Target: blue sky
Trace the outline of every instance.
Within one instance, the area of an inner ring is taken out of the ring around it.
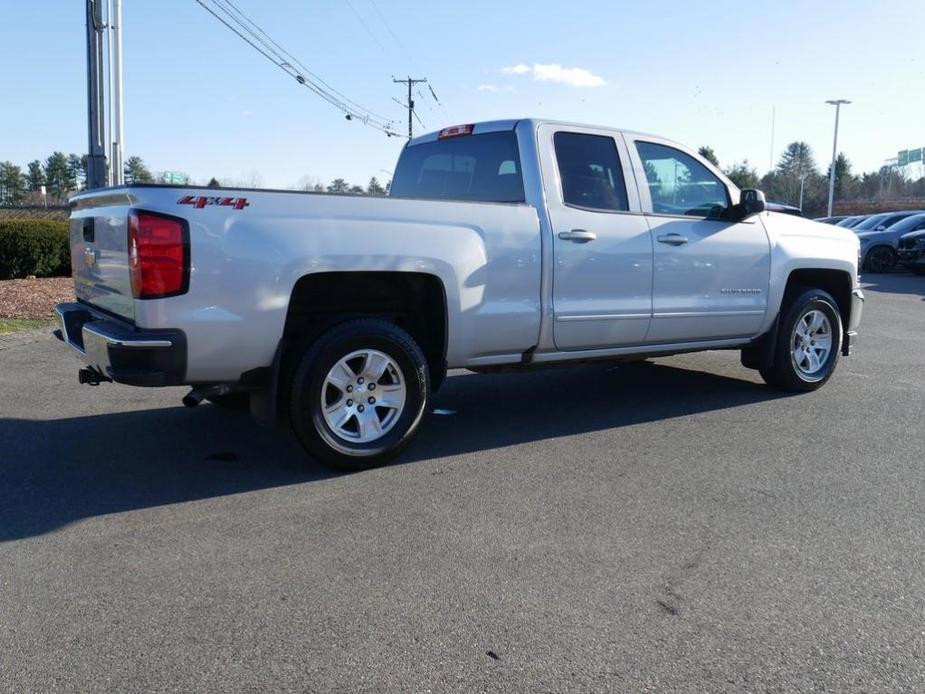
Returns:
[[[380,0],[236,0],[239,7],[318,75],[351,98],[394,119],[404,132],[404,112],[391,98],[403,96],[391,76],[427,75],[443,104],[420,98],[420,115],[429,130],[451,124],[506,117],[539,116],[610,125],[658,133],[694,146],[711,144],[725,166],[746,157],[763,173],[769,166],[771,110],[776,107],[775,160],[789,140],[807,140],[823,168],[830,157],[834,110],[823,101],[843,97],[855,102],[843,108],[839,144],[858,170],[873,170],[898,150],[925,145],[925,54],[921,52],[925,5],[921,0],[786,0],[766,2],[664,0],[660,2],[408,2]],[[181,170],[204,182],[207,178],[256,179],[266,186],[290,187],[307,176],[326,181],[338,176],[365,184],[372,175],[387,179],[403,142],[352,122],[268,63],[192,0],[124,0],[126,151],[143,157],[153,170]],[[0,38],[8,58],[0,76],[4,105],[0,112],[0,157],[22,165],[53,150],[86,151],[85,35],[83,1],[12,2],[0,2]],[[376,12],[383,11],[397,41]]]

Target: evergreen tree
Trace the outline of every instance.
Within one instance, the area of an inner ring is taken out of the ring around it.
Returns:
[[[850,161],[844,153],[839,153],[835,162],[835,193],[837,197],[842,198],[848,194],[853,186],[855,179],[851,172],[851,165]],[[831,173],[831,164],[827,167],[826,176],[827,181]]]
[[[48,195],[57,200],[64,200],[69,192],[74,189],[70,176],[68,165],[68,159],[66,155],[59,151],[54,152],[46,159],[44,167],[46,183]]]
[[[124,177],[126,183],[152,183],[155,179],[145,164],[142,158],[137,156],[132,156],[125,162],[124,169]]]
[[[26,192],[27,180],[20,167],[8,162],[0,162],[0,204],[16,204],[21,202]]]
[[[69,182],[72,184],[71,189],[78,190],[84,189],[86,181],[86,168],[87,162],[86,155],[82,156],[75,154],[70,154],[67,159]]]
[[[34,160],[28,164],[27,183],[29,191],[37,192],[40,190],[41,186],[45,184],[45,173],[40,160]]]
[[[727,176],[739,189],[756,188],[759,186],[759,178],[754,167],[750,166],[747,159],[725,170]]]
[[[711,147],[707,146],[702,146],[698,149],[698,153],[704,158],[711,162],[715,166],[719,167],[719,161],[714,151]]]
[[[371,178],[367,187],[366,193],[371,196],[384,196],[386,192],[385,188],[382,187],[375,176]]]
[[[341,194],[345,194],[349,192],[349,185],[343,178],[338,178],[333,180],[331,184],[327,188],[327,193]]]

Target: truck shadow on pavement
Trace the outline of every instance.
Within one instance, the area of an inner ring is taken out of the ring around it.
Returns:
[[[918,276],[910,273],[892,274],[862,274],[861,279],[862,286],[866,289],[887,293],[918,295],[925,299],[925,276]]]
[[[307,460],[292,437],[254,423],[246,413],[230,413],[206,404],[194,410],[177,407],[42,421],[0,418],[0,438],[4,449],[0,464],[0,543],[45,534],[79,520],[109,514],[314,481],[337,475]],[[763,402],[783,395],[754,382],[659,364],[613,366],[590,364],[578,367],[542,370],[529,374],[462,375],[451,377],[434,399],[434,407],[455,411],[454,416],[428,416],[414,444],[393,464],[398,465],[553,438],[615,428]]]

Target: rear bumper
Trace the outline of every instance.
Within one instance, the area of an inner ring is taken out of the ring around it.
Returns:
[[[864,294],[860,288],[856,288],[852,291],[850,315],[843,342],[842,353],[847,357],[856,341],[859,327],[863,310],[864,298]]]
[[[183,384],[186,372],[187,348],[185,334],[179,330],[140,330],[129,323],[98,312],[82,303],[67,303],[56,306],[59,327],[54,334],[73,349],[86,364],[113,381],[129,385],[151,387]]]

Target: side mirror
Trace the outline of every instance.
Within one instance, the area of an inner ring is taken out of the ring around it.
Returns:
[[[766,200],[763,192],[756,189],[744,189],[741,191],[740,204],[742,216],[744,218],[766,211]]]

